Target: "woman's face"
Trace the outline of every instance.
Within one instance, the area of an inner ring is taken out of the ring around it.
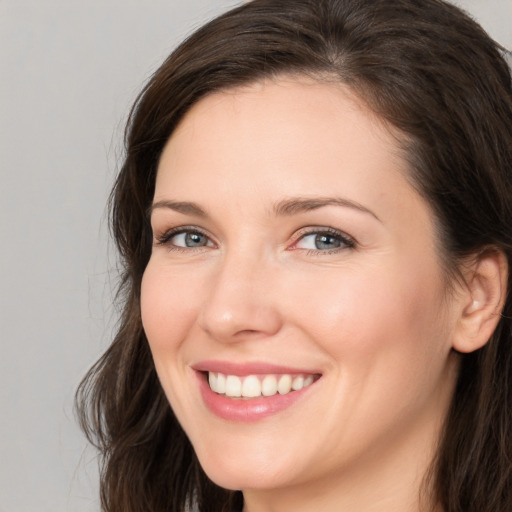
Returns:
[[[385,126],[345,89],[338,85],[283,79],[211,95],[194,106],[168,141],[159,164],[151,220],[154,236],[153,251],[142,282],[142,319],[162,386],[206,473],[221,486],[234,489],[276,489],[335,479],[370,478],[401,471],[404,481],[416,477],[420,466],[428,462],[452,393],[457,368],[450,352],[457,311],[446,292],[446,283],[440,266],[432,216],[428,205],[406,180],[407,168],[396,139]]]

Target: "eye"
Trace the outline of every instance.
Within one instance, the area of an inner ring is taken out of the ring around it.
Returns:
[[[208,239],[204,234],[196,232],[184,232],[175,235],[171,237],[170,242],[174,245],[180,247],[202,247],[206,246],[210,243]]]
[[[178,228],[166,232],[160,237],[158,237],[158,245],[165,245],[169,247],[169,249],[190,249],[206,247],[214,247],[214,244],[206,234],[194,229]]]
[[[331,252],[348,248],[353,248],[355,244],[354,240],[347,235],[334,229],[325,229],[303,234],[293,246],[293,249],[303,249],[313,251]]]

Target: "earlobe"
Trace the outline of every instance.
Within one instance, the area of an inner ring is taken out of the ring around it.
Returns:
[[[489,250],[479,255],[475,261],[465,271],[465,290],[461,297],[462,302],[460,316],[456,332],[453,341],[453,348],[458,351],[464,353],[472,352],[484,346],[492,335],[501,317],[501,312],[505,302],[507,291],[508,268],[507,259],[501,251],[495,250]]]

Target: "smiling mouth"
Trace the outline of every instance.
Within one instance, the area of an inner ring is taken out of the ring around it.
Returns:
[[[282,395],[286,395],[300,390],[309,386],[319,379],[321,375],[305,374],[268,374],[240,376],[208,371],[205,374],[211,390],[215,393],[226,397],[247,399],[273,396],[277,394]]]

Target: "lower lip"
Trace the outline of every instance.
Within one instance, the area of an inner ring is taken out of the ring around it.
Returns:
[[[245,423],[254,422],[278,413],[285,410],[291,406],[305,395],[315,383],[297,391],[293,391],[283,395],[276,394],[268,397],[244,399],[242,398],[229,398],[224,395],[218,394],[212,391],[208,384],[204,373],[197,372],[201,394],[204,401],[209,410],[219,417],[228,421]]]

